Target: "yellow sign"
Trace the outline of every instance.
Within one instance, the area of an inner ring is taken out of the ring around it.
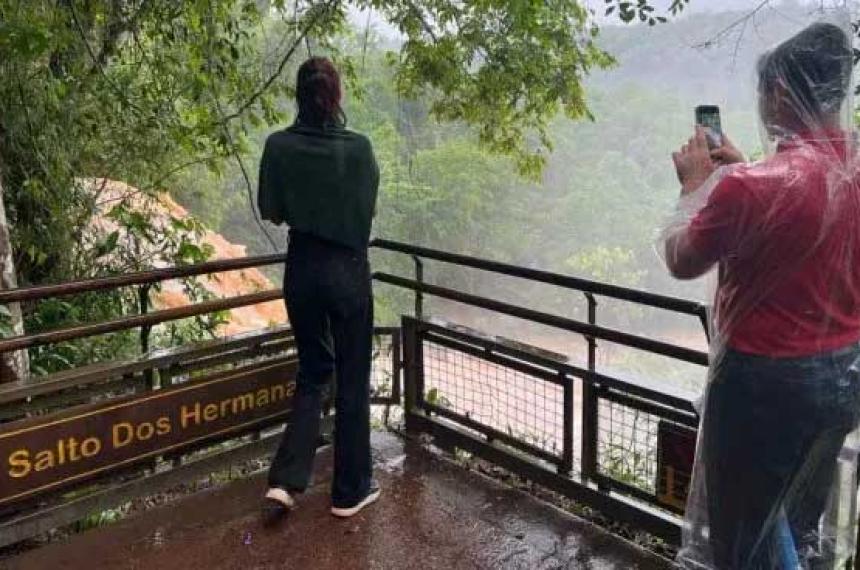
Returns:
[[[689,490],[695,452],[696,438],[696,431],[690,428],[664,421],[658,424],[658,434],[657,442],[658,452],[656,489],[658,502],[679,512],[684,510]]]
[[[295,388],[294,380],[297,363],[293,360],[282,360],[190,382],[172,388],[75,408],[53,415],[0,425],[0,506],[77,482],[172,451],[176,451],[207,440],[223,439],[229,435],[285,419],[289,412]]]

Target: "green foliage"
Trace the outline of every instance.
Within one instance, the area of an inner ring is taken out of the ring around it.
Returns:
[[[262,20],[253,2],[199,2],[81,1],[63,2],[0,0],[0,167],[19,281],[23,285],[49,283],[151,268],[156,265],[200,262],[209,254],[198,245],[200,228],[178,219],[165,228],[125,197],[104,215],[103,186],[92,179],[120,179],[138,186],[143,196],[152,196],[166,175],[189,162],[205,163],[227,154],[227,135],[239,128],[217,113],[220,106],[229,114],[241,105],[243,113],[265,112],[269,97],[276,96],[283,87],[274,85],[265,96],[256,94],[261,69],[248,67],[248,57],[258,60],[252,27]],[[47,302],[25,307],[25,329],[32,332],[90,321],[106,320],[138,310],[137,292],[128,290]],[[120,334],[31,351],[34,373],[45,373],[89,361],[120,357],[136,350],[136,333]],[[99,212],[112,229],[97,232],[92,223]]]
[[[603,282],[612,283],[628,287],[639,287],[644,271],[637,267],[633,252],[619,247],[608,247],[600,245],[593,248],[580,250],[568,259],[565,264],[568,269],[575,274],[585,276],[591,279]]]
[[[378,225],[389,236],[467,251],[488,252],[515,259],[527,254],[527,240],[490,221],[508,211],[511,223],[530,228],[529,199],[515,179],[518,172],[537,178],[548,159],[554,119],[560,114],[572,119],[592,118],[582,83],[589,72],[613,65],[612,57],[598,46],[596,20],[580,0],[525,2],[518,0],[364,0],[340,1],[164,0],[0,0],[0,171],[20,284],[49,283],[205,260],[210,252],[199,246],[199,223],[176,219],[160,224],[129,197],[105,209],[97,180],[123,180],[150,197],[169,184],[210,224],[237,228],[255,252],[266,246],[259,232],[249,232],[245,193],[253,183],[246,162],[256,160],[264,133],[289,117],[292,75],[306,50],[334,56],[353,95],[349,107],[356,124],[371,133],[378,150],[385,183],[382,202],[387,212]],[[25,327],[31,332],[89,321],[110,319],[140,309],[136,291],[119,291],[25,306]],[[82,362],[123,355],[135,349],[136,335],[124,334],[32,351],[35,372],[44,373]],[[347,25],[349,9],[372,9],[403,34],[398,56],[381,43],[361,45]],[[223,315],[158,334],[158,339],[177,341],[212,331]],[[205,292],[193,281],[182,284],[191,299],[205,299]],[[435,212],[434,223],[414,223],[427,211]],[[110,227],[92,232],[97,214]],[[513,166],[488,151],[514,156]],[[554,197],[539,200],[550,206]]]
[[[603,443],[599,455],[602,459],[601,464],[601,470],[606,476],[623,483],[651,492],[654,488],[653,474],[649,472],[649,463],[650,457],[647,453],[616,444]]]
[[[371,35],[366,46],[349,37],[337,48],[347,54],[363,53],[362,63],[345,106],[352,127],[370,136],[381,170],[382,184],[375,233],[379,236],[541,268],[617,282],[621,271],[624,284],[643,287],[652,284],[653,235],[678,194],[669,166],[668,151],[688,134],[689,125],[673,122],[665,109],[685,108],[685,102],[640,85],[615,87],[593,82],[589,89],[597,122],[578,123],[560,115],[548,126],[557,150],[548,160],[540,185],[521,178],[511,161],[487,151],[474,132],[458,123],[442,123],[432,118],[432,99],[407,100],[398,95],[394,78],[397,70],[385,65],[385,45]],[[249,243],[251,252],[267,251],[253,225],[241,187],[241,172],[231,167],[218,179],[195,184],[191,175],[181,197],[191,210],[209,212],[216,229],[238,243]],[[520,282],[505,281],[435,263],[426,269],[429,281],[483,293],[499,293],[513,301],[569,314],[585,307],[581,297],[556,289],[540,295]],[[377,289],[377,318],[387,324],[396,323],[400,314],[413,310],[410,293],[381,285]],[[374,252],[375,267],[408,276],[414,270],[410,259]],[[268,132],[265,128],[248,136],[255,148]],[[259,160],[258,149],[245,155],[249,164]],[[588,256],[604,259],[601,266]]]
[[[451,408],[451,402],[436,388],[432,388],[426,393],[425,398],[426,402],[431,405],[446,408]]]
[[[581,81],[592,68],[607,68],[613,61],[610,55],[598,47],[595,40],[598,30],[587,9],[579,2],[572,0],[556,0],[545,2],[528,2],[505,0],[482,0],[468,3],[442,2],[372,2],[407,38],[399,55],[397,81],[399,93],[406,98],[414,99],[426,94],[432,99],[431,112],[442,120],[464,122],[475,127],[481,142],[493,150],[513,154],[521,171],[536,176],[546,161],[545,151],[552,147],[547,132],[548,123],[560,110],[573,119],[590,118]]]
[[[219,328],[229,322],[229,311],[222,311],[211,314],[178,321],[166,325],[163,329],[157,330],[153,340],[154,346],[179,346],[202,341],[213,337]],[[197,300],[201,300],[211,297],[207,294],[200,293],[199,297],[191,297]]]
[[[31,374],[42,375],[92,362],[106,361],[135,354],[137,345],[137,334],[133,331],[126,331],[87,339],[81,341],[71,341],[48,346],[31,348],[29,353]],[[32,331],[51,330],[65,326],[114,318],[134,306],[133,300],[127,299],[121,292],[81,294],[72,299],[57,298],[44,301],[25,315],[24,330]]]
[[[165,215],[156,195],[142,199],[138,191],[120,185],[118,191],[103,181],[92,183],[103,214],[94,220],[91,227],[81,230],[77,264],[85,265],[91,275],[111,275],[173,265],[193,264],[206,261],[212,253],[210,246],[200,244],[205,227],[192,217],[180,218]],[[42,301],[25,315],[25,327],[27,331],[50,330],[82,323],[108,320],[150,308],[140,306],[141,289],[127,288]],[[127,357],[140,351],[139,334],[133,330],[30,350],[31,372],[41,375],[87,363]],[[160,328],[150,348],[209,337],[225,319],[225,315],[213,314],[186,322],[172,323]],[[181,279],[182,290],[190,300],[199,301],[210,298],[211,294],[194,278]]]
[[[666,16],[658,14],[654,6],[647,0],[605,0],[606,7],[604,12],[607,16],[617,13],[619,19],[624,23],[631,23],[637,21],[653,26],[668,21]],[[674,16],[679,15],[690,2],[690,0],[673,0],[668,8],[667,13]]]
[[[81,532],[109,525],[122,519],[124,515],[124,508],[110,509],[93,513],[73,524],[75,532]]]
[[[0,305],[0,338],[7,338],[15,335],[13,316],[7,305]]]

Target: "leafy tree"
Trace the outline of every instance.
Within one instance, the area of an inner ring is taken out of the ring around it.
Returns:
[[[647,0],[605,0],[606,6],[604,14],[608,16],[616,13],[621,21],[625,23],[629,23],[637,21],[653,26],[660,23],[667,23],[667,16],[659,14],[653,5]],[[673,15],[679,15],[690,2],[690,0],[673,0],[668,8],[667,13]]]
[[[598,46],[596,21],[583,1],[451,0],[113,0],[0,0],[0,184],[4,190],[16,268],[22,285],[61,281],[149,266],[134,244],[109,234],[101,240],[85,239],[99,200],[88,181],[98,178],[126,181],[148,194],[177,181],[185,183],[187,197],[199,190],[183,174],[215,182],[228,174],[235,190],[223,208],[211,208],[203,215],[215,221],[243,221],[235,205],[252,185],[254,169],[246,165],[268,127],[288,117],[292,71],[306,52],[328,53],[337,58],[351,85],[358,84],[359,52],[347,23],[350,9],[372,10],[402,33],[401,44],[380,47],[377,79],[395,87],[384,91],[387,101],[364,107],[387,115],[374,117],[382,133],[390,125],[409,149],[391,155],[388,169],[402,171],[387,191],[433,207],[448,208],[449,223],[470,223],[502,204],[515,204],[521,197],[506,190],[512,203],[490,199],[491,188],[512,187],[508,180],[454,180],[435,165],[465,152],[464,141],[475,133],[483,149],[512,155],[519,171],[537,178],[551,147],[550,124],[559,113],[573,119],[590,118],[582,81],[590,71],[611,66],[614,58]],[[31,330],[86,319],[107,318],[129,308],[131,296],[103,300],[63,300],[67,305],[25,308]],[[462,141],[439,147],[405,136],[403,128],[420,122],[423,137],[440,133],[439,120],[452,123]],[[145,217],[114,211],[120,234],[150,239],[157,228]],[[510,171],[480,150],[467,149],[480,174]],[[429,191],[452,183],[468,185],[471,192],[445,195],[463,208],[447,205]],[[477,229],[472,237],[486,243],[504,233],[488,227]],[[181,242],[164,243],[167,258],[183,257]],[[619,19],[627,22],[630,7],[617,2]],[[634,10],[660,21],[643,1]],[[428,183],[414,181],[413,159]],[[378,97],[370,88],[362,94],[370,100]]]

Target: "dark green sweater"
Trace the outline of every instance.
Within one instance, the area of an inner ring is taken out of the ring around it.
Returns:
[[[267,139],[260,167],[258,201],[262,217],[277,224],[285,223],[292,229],[359,250],[367,248],[369,241],[379,185],[379,172],[370,141],[364,136],[339,127],[315,128],[296,124],[286,129],[273,133]]]

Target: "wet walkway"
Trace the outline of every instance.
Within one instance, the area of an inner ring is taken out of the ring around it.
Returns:
[[[599,529],[528,496],[436,458],[413,443],[404,444],[398,437],[377,433],[374,443],[378,477],[384,490],[380,502],[350,520],[336,520],[328,514],[327,484],[331,471],[330,452],[322,452],[315,486],[301,498],[300,507],[279,528],[263,529],[256,513],[266,477],[260,475],[190,496],[106,527],[75,536],[67,542],[50,545],[0,563],[0,568],[12,570],[207,569],[318,569],[322,570],[477,569],[669,569],[671,564]]]

